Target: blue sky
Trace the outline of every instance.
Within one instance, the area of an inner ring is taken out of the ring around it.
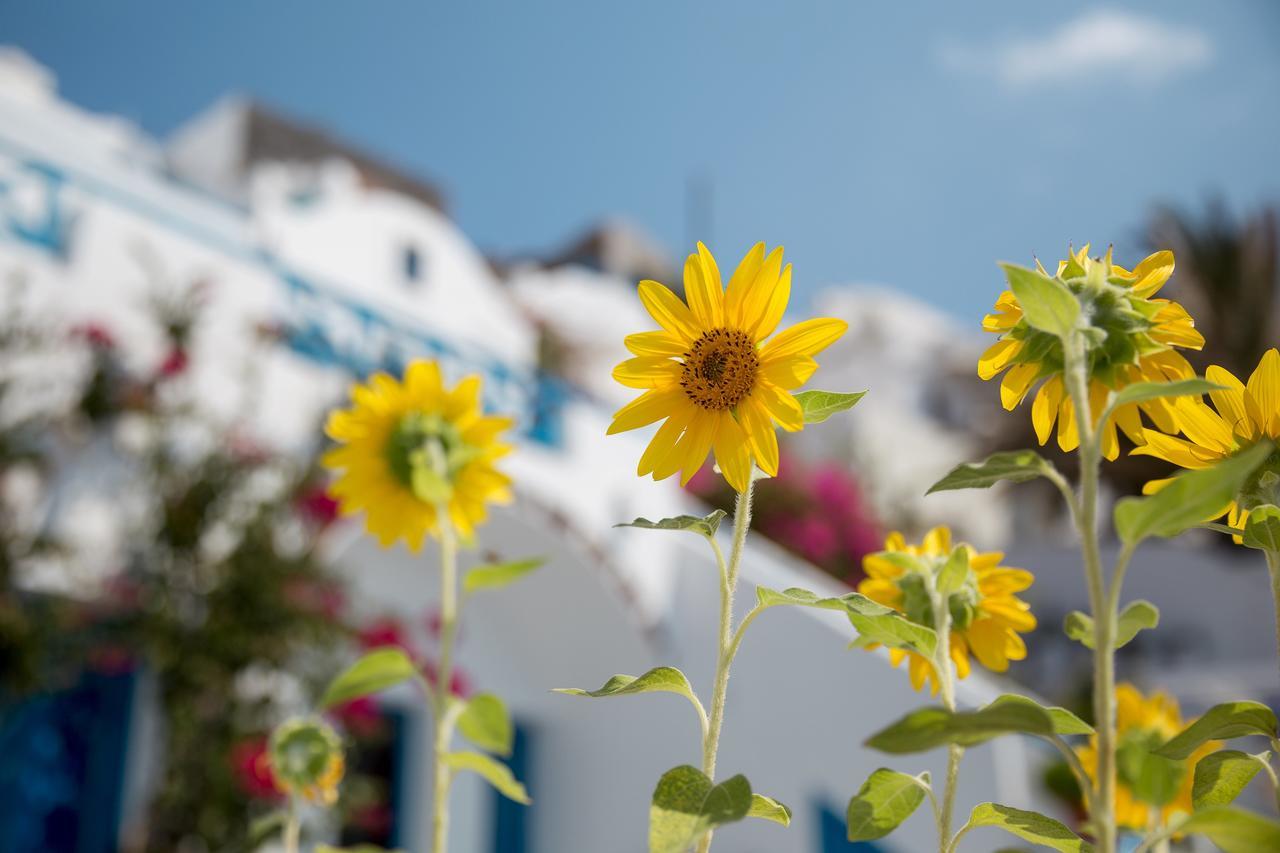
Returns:
[[[759,239],[786,245],[801,294],[838,281],[893,285],[971,319],[980,314],[1000,287],[995,259],[1055,258],[1069,242],[1116,243],[1120,258],[1133,260],[1145,214],[1160,200],[1193,206],[1218,193],[1242,211],[1280,196],[1280,3],[1240,0],[1082,4],[782,2],[469,3],[221,0],[217,3],[0,0],[0,42],[16,44],[56,71],[63,94],[90,109],[123,114],[161,137],[226,92],[240,91],[331,130],[444,186],[458,221],[482,247],[502,253],[555,248],[598,217],[621,214],[650,231],[677,256],[687,251],[686,188],[692,176],[713,187],[709,242],[718,254],[735,256]]]

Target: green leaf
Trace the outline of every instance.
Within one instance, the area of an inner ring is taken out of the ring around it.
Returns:
[[[1200,809],[1209,806],[1230,805],[1252,780],[1265,767],[1270,755],[1269,751],[1254,755],[1235,750],[1219,750],[1199,760],[1195,766],[1192,795],[1194,807]]]
[[[791,810],[785,805],[772,798],[753,792],[750,807],[747,816],[772,821],[785,827],[790,825],[792,814]]]
[[[1059,821],[1036,812],[1023,810],[995,803],[982,803],[974,808],[969,819],[969,826],[992,826],[1000,828],[1028,842],[1065,853],[1087,853],[1095,848]]]
[[[514,732],[511,721],[503,701],[493,694],[481,693],[473,696],[466,702],[466,706],[457,721],[458,730],[467,739],[480,748],[505,757],[510,755],[513,744]]]
[[[793,395],[802,408],[805,424],[815,424],[824,422],[832,415],[850,409],[864,397],[867,392],[844,393],[815,390],[801,391]]]
[[[1074,330],[1081,311],[1080,303],[1063,282],[1027,268],[1012,264],[1001,263],[1011,289],[1021,306],[1024,318],[1031,327],[1062,338],[1068,336]]]
[[[384,647],[367,653],[329,683],[319,703],[323,709],[328,709],[354,699],[375,693],[418,676],[418,670],[404,651],[400,648]]]
[[[531,801],[524,786],[516,780],[508,767],[487,755],[475,752],[451,752],[444,755],[444,764],[456,771],[469,771],[477,773],[507,798],[528,806]]]
[[[1047,475],[1053,471],[1052,465],[1034,450],[1018,450],[995,453],[979,463],[962,463],[928,489],[927,494],[941,491],[976,488],[988,488],[998,482],[1007,480],[1016,483],[1029,481]]]
[[[867,615],[848,611],[848,618],[860,636],[854,645],[864,646],[877,643],[891,648],[903,648],[911,650],[931,659],[937,646],[937,635],[932,629],[909,620],[895,612],[891,612],[880,615]]]
[[[1225,387],[1198,377],[1168,382],[1139,382],[1128,385],[1116,393],[1111,404],[1113,410],[1127,404],[1138,403],[1156,399],[1184,396],[1198,396],[1217,390],[1223,390]]]
[[[575,688],[559,688],[552,691],[562,694],[598,698],[637,694],[649,692],[665,692],[678,694],[687,698],[701,715],[704,711],[687,678],[679,669],[667,666],[652,669],[638,677],[622,674],[614,675],[599,689],[592,691]]]
[[[847,810],[847,836],[849,841],[870,841],[880,839],[891,833],[917,809],[929,790],[928,783],[921,778],[885,768],[881,768],[874,771],[849,803]]]
[[[546,559],[540,557],[508,562],[486,564],[469,569],[463,579],[463,593],[470,594],[481,589],[495,589],[503,587],[515,581],[543,565]]]
[[[865,745],[893,755],[926,751],[948,744],[971,746],[1004,734],[1021,733],[1041,736],[1083,734],[1091,733],[1092,729],[1075,715],[1062,708],[1046,708],[1025,697],[1005,694],[979,710],[953,712],[941,707],[928,707],[915,710],[868,738]]]
[[[255,848],[262,845],[268,838],[282,831],[288,819],[288,815],[285,811],[277,809],[252,820],[249,826],[248,835],[250,845]]]
[[[1114,522],[1117,534],[1124,543],[1135,544],[1151,536],[1172,537],[1221,513],[1236,496],[1248,479],[1273,450],[1270,441],[1264,441],[1207,469],[1188,471],[1180,474],[1158,492],[1149,496],[1125,498],[1117,502],[1114,512]]]
[[[633,522],[614,525],[616,527],[630,527],[657,530],[677,530],[694,532],[709,538],[715,535],[722,520],[729,515],[724,511],[718,509],[704,517],[685,515],[662,519],[656,522],[643,518],[637,518]]]
[[[1152,604],[1144,600],[1138,600],[1127,605],[1119,615],[1116,638],[1116,649],[1128,644],[1141,630],[1156,628],[1159,620],[1159,610]],[[1069,638],[1076,640],[1090,649],[1094,648],[1094,622],[1091,617],[1079,611],[1072,611],[1065,619],[1064,630]]]
[[[1270,504],[1266,504],[1252,508],[1247,518],[1242,539],[1243,544],[1249,547],[1280,553],[1280,508]]]
[[[422,454],[413,454],[410,460],[410,487],[415,497],[424,502],[436,506],[448,501],[452,493],[451,485],[427,462]]]
[[[837,597],[823,597],[802,588],[789,588],[779,592],[766,587],[757,587],[756,592],[758,605],[763,608],[781,605],[803,606],[849,612],[867,615],[881,615],[893,612],[891,608],[879,604],[856,592]]]
[[[735,776],[718,785],[713,785],[710,779],[695,767],[684,765],[672,769],[662,776],[655,789],[650,810],[649,853],[683,853],[708,831],[719,825],[741,820],[750,814],[754,802],[749,783],[743,775]]]
[[[1210,740],[1223,740],[1254,735],[1259,735],[1271,738],[1276,736],[1277,718],[1274,712],[1265,705],[1253,701],[1243,700],[1223,703],[1212,707],[1180,733],[1155,751],[1158,755],[1177,760],[1188,758],[1199,746]]]
[[[1231,806],[1214,805],[1197,810],[1177,825],[1177,831],[1204,835],[1225,853],[1252,853],[1280,850],[1280,822]]]

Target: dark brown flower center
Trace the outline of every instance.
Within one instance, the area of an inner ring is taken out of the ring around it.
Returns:
[[[740,331],[721,328],[705,332],[684,355],[684,365],[680,383],[690,400],[703,409],[715,411],[733,408],[748,395],[754,386],[758,372],[759,360],[754,343],[750,336]]]

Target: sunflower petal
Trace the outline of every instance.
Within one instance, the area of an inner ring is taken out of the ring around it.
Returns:
[[[814,318],[794,325],[780,332],[763,345],[760,356],[762,365],[788,356],[799,355],[813,356],[833,343],[847,331],[849,325],[844,320],[829,318]]]
[[[638,292],[643,305],[656,322],[664,329],[683,341],[690,344],[697,340],[702,332],[697,319],[687,306],[667,287],[655,281],[646,280],[639,283]]]

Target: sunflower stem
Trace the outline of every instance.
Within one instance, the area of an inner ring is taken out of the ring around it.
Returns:
[[[1094,423],[1089,396],[1089,373],[1082,340],[1076,333],[1064,338],[1065,377],[1072,402],[1079,439],[1080,497],[1074,518],[1080,537],[1089,598],[1094,618],[1094,710],[1098,760],[1091,817],[1096,827],[1099,853],[1116,853],[1117,835],[1114,812],[1116,777],[1116,758],[1114,647],[1116,609],[1113,602],[1119,593],[1119,583],[1108,597],[1100,553],[1097,526],[1097,510],[1101,453],[1099,430]]]
[[[286,853],[298,853],[300,846],[301,822],[298,813],[296,796],[290,795],[283,833],[283,845]]]
[[[453,775],[445,760],[450,748],[457,715],[454,711],[451,689],[452,677],[452,656],[457,628],[458,605],[457,598],[457,546],[456,533],[449,519],[447,504],[437,508],[440,534],[441,573],[440,626],[440,650],[432,693],[433,717],[433,740],[432,763],[433,789],[432,822],[432,853],[446,853],[448,838],[448,801]]]
[[[749,483],[745,491],[738,493],[735,507],[733,536],[729,560],[720,577],[720,616],[716,671],[709,723],[703,741],[703,773],[714,782],[719,742],[724,716],[730,667],[742,634],[735,635],[733,627],[733,599],[748,529],[750,525],[754,483]],[[713,832],[708,831],[697,845],[697,853],[706,853],[710,850]]]
[[[937,642],[932,663],[944,706],[951,712],[956,711],[955,682],[955,671],[950,652],[950,644],[952,622],[949,603],[937,588],[936,577],[932,575],[925,576],[935,623]],[[948,760],[941,808],[938,814],[938,840],[940,853],[946,853],[952,846],[951,830],[953,818],[960,763],[964,753],[963,747],[952,743],[948,748]]]
[[[1276,623],[1276,635],[1278,658],[1280,660],[1280,552],[1266,548],[1264,552],[1270,576]]]

